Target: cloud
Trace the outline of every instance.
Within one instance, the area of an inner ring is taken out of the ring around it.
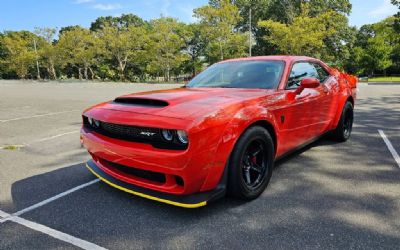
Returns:
[[[77,4],[82,4],[94,2],[96,0],[75,0],[74,3]]]
[[[95,4],[94,3],[93,8],[100,10],[104,10],[106,11],[120,9],[123,7],[121,5],[117,3],[115,4],[102,4],[98,3],[100,4]]]
[[[388,16],[392,15],[397,12],[397,7],[393,5],[392,5],[390,0],[382,0],[382,2],[380,6],[379,6],[375,9],[369,12],[368,13],[369,16],[376,18],[384,18]]]

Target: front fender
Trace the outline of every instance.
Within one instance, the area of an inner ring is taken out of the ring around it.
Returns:
[[[209,173],[201,189],[203,191],[205,191],[213,188],[219,183],[221,179],[228,162],[229,158],[234,147],[236,143],[240,137],[247,129],[253,125],[258,122],[262,122],[267,123],[276,129],[276,123],[273,115],[267,110],[263,107],[253,107],[245,107],[239,110],[226,125],[224,129],[217,147],[215,154],[213,166],[214,166],[213,171],[209,171]],[[274,135],[277,141],[279,135],[275,133]]]

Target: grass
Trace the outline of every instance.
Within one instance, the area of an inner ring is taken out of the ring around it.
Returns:
[[[8,150],[15,151],[13,150],[18,150],[23,147],[25,146],[23,145],[5,145],[7,146],[0,147],[0,149]]]
[[[399,82],[400,84],[400,76],[396,76],[392,77],[376,77],[370,78],[369,77],[368,82]]]

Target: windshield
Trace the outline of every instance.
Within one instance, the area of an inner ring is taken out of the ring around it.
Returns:
[[[276,89],[283,71],[284,65],[284,61],[235,61],[233,62],[228,62],[215,64],[210,67],[194,78],[188,83],[187,87],[201,87],[205,88],[209,87],[222,88],[249,88],[272,89]]]

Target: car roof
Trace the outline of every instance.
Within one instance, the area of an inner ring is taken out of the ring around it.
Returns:
[[[273,56],[259,56],[253,57],[239,58],[222,61],[220,63],[230,62],[243,61],[252,61],[256,60],[263,61],[272,60],[276,60],[288,62],[296,61],[309,60],[319,61],[320,60],[310,57],[304,56],[284,55],[275,55]]]

